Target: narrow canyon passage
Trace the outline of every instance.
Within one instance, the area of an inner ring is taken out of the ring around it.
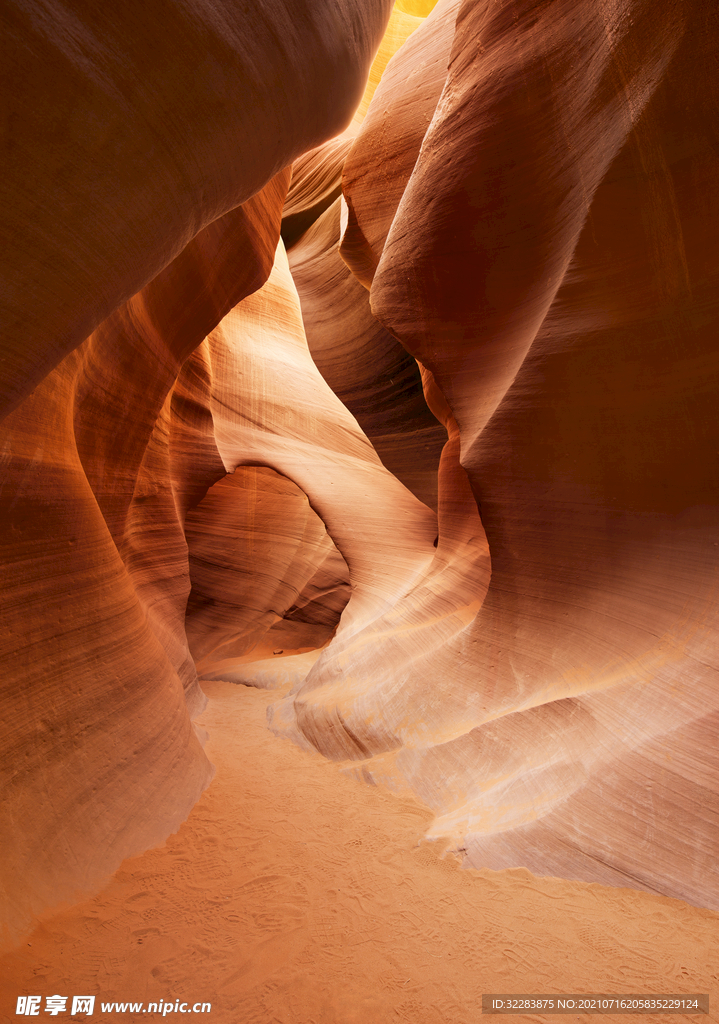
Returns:
[[[223,1024],[476,1024],[484,992],[710,993],[710,1019],[719,1021],[719,477],[719,6],[708,0],[0,0],[0,158],[0,947],[3,1021],[34,1015],[35,1000],[95,997],[95,1019],[140,1018],[158,1000],[199,1005]]]
[[[66,910],[47,915],[24,944],[0,961],[3,1020],[10,1020],[17,992],[43,995],[97,993],[96,1012],[91,1019],[105,1024],[144,1016],[101,1012],[100,1002],[208,1001],[212,1013],[183,1019],[241,1024],[479,1024],[482,992],[710,992],[711,1006],[719,1006],[719,915],[671,899],[630,890],[533,876],[527,871],[461,870],[454,858],[440,859],[441,844],[420,841],[430,816],[421,806],[348,778],[341,767],[272,735],[266,728],[266,707],[277,694],[227,683],[204,683],[211,700],[200,721],[209,731],[208,753],[218,772],[187,820],[165,845],[126,861],[101,893]],[[647,1024],[708,1018],[650,1015],[639,1018]],[[548,1018],[526,1014],[499,1018],[535,1023]],[[561,1019],[592,1021],[593,1017],[572,1015]],[[619,1022],[628,1018],[611,1015],[602,1019]]]

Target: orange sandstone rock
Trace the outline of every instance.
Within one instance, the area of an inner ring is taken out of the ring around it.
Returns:
[[[321,373],[334,392],[355,416],[386,467],[418,497],[433,509],[437,508],[437,473],[440,454],[447,437],[445,429],[430,412],[423,395],[420,374],[416,361],[373,317],[369,307],[369,295],[340,257],[338,250],[341,218],[340,201],[336,200],[306,231],[288,254],[290,268],[301,302],[303,323],[311,355]]]
[[[716,221],[716,81],[695,72],[708,65],[717,19],[702,2],[664,7],[629,1],[619,4],[462,4],[445,86],[411,171],[384,242],[372,216],[361,229],[379,265],[356,271],[371,287],[372,312],[432,373],[459,427],[460,451],[488,538],[493,580],[475,620],[402,675],[403,715],[386,735],[387,701],[347,700],[342,711],[356,733],[365,721],[365,755],[401,740],[405,748],[376,762],[377,776],[410,788],[438,812],[433,832],[454,835],[473,866],[528,866],[532,871],[643,887],[714,907],[719,906],[719,879],[711,852],[719,835],[719,808],[712,727],[717,711],[717,516],[716,335],[718,265],[712,235]],[[386,161],[370,161],[361,175],[345,176],[349,208],[369,209],[368,196],[389,194]],[[318,695],[302,701],[303,729],[322,747],[320,661],[313,672]],[[405,125],[386,123],[386,151],[401,150]],[[360,132],[346,167],[363,145]],[[324,683],[338,691],[338,672]]]
[[[243,465],[266,465],[294,482],[308,498],[348,565],[353,595],[342,616],[341,630],[356,629],[388,607],[433,557],[436,517],[387,470],[354,419],[321,377],[310,355],[304,333],[299,300],[281,243],[269,282],[229,313],[208,339],[213,378],[212,411],[216,444],[228,473]]]
[[[170,444],[173,421],[172,387],[184,359],[233,304],[260,285],[270,271],[289,174],[284,172],[244,206],[204,230],[174,262],[64,360],[3,424],[2,550],[1,571],[3,693],[4,798],[2,803],[4,928],[15,934],[41,907],[97,885],[127,855],[157,843],[181,822],[213,774],[189,719],[206,704],[187,645],[183,621],[190,584],[183,527],[186,510],[226,468],[204,445],[202,471]],[[195,407],[202,402],[202,382],[196,380]]]
[[[347,218],[339,253],[359,280],[369,289],[388,233],[444,86],[460,0],[440,0],[430,15],[389,62],[369,109],[346,160],[343,171],[343,191],[347,205]]]
[[[331,636],[350,595],[347,566],[303,492],[293,483],[266,467],[242,467],[218,481],[186,519],[186,534],[190,554],[189,565],[193,588],[187,606],[186,629],[190,648],[203,679],[222,670],[221,662],[231,664],[244,656],[259,660],[258,643],[265,637],[264,653],[311,650],[321,647]]]
[[[181,822],[212,774],[190,720],[204,704],[184,628],[190,582],[184,516],[228,470],[214,434],[212,365],[195,350],[229,310],[266,280],[273,262],[290,162],[349,123],[391,10],[388,1],[263,5],[221,11],[203,2],[102,7],[76,0],[48,13],[41,3],[8,4],[3,20],[8,144],[4,161],[0,259],[4,290],[0,393],[2,422],[2,616],[4,792],[2,820],[8,934],[21,931],[40,908],[96,886],[125,856],[161,841]],[[296,598],[294,613],[314,603],[329,571],[326,551]]]
[[[336,138],[304,155],[293,164],[291,182],[283,211],[282,236],[286,250],[290,250],[301,237],[340,196],[342,191],[341,179],[343,166],[354,137],[356,126],[352,126]]]
[[[376,68],[371,104],[341,139],[322,141],[349,122],[390,9],[385,0],[263,5],[222,12],[201,2],[100,8],[80,0],[49,19],[40,4],[8,6],[10,134],[1,229],[4,282],[1,562],[4,887],[9,914],[5,935],[20,933],[42,908],[98,885],[123,857],[162,841],[183,819],[212,774],[191,720],[204,703],[196,671],[270,685],[291,650],[299,683],[272,711],[272,728],[422,800],[437,814],[430,833],[452,836],[469,863],[642,887],[719,908],[717,717],[717,284],[717,81],[710,75],[717,16],[707,0],[678,3],[501,0],[403,0]],[[416,495],[432,503],[431,463],[415,453],[447,432],[437,471],[437,517]],[[291,161],[296,158],[284,226],[290,257],[278,238]]]
[[[4,13],[3,78],[8,128],[0,209],[0,270],[4,283],[0,415],[15,407],[58,362],[118,307],[150,282],[203,228],[249,199],[296,157],[344,128],[352,118],[391,11],[391,0],[342,0],[329,4],[298,0],[217,7],[205,0],[159,0],[99,6],[91,0],[72,0],[55,6],[51,17],[42,2],[9,3]]]

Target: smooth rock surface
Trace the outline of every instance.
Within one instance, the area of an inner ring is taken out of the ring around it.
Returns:
[[[186,626],[189,647],[201,676],[222,671],[218,661],[260,660],[265,654],[316,650],[331,638],[350,595],[348,568],[303,492],[293,483],[266,467],[242,467],[214,483],[201,503],[187,515],[185,524],[192,589],[187,605]],[[263,650],[257,647],[264,638]]]
[[[304,0],[214,6],[206,0],[135,0],[112,7],[85,0],[59,0],[50,8],[39,0],[9,1],[3,13],[3,83],[8,127],[0,208],[0,270],[4,284],[0,415],[15,407],[58,362],[118,307],[153,279],[205,226],[246,201],[296,157],[346,127],[363,93],[368,71],[392,10],[391,0],[341,0],[330,4]]]
[[[469,867],[530,869],[534,874],[643,889],[719,909],[718,472],[719,319],[717,10],[709,0],[551,0],[401,0],[391,17],[389,0],[212,5],[201,0],[162,0],[110,9],[79,0],[48,4],[9,2],[3,14],[7,140],[0,221],[3,326],[0,341],[0,547],[3,941],[17,940],[45,908],[97,889],[124,858],[162,843],[184,821],[213,774],[193,719],[206,705],[198,674],[268,689],[291,686],[268,710],[273,731],[343,764],[346,772],[424,803],[429,836],[447,837]],[[273,945],[256,962],[273,970]]]
[[[537,11],[520,2],[497,5],[464,3],[459,11],[446,83],[410,174],[401,166],[394,186],[387,183],[387,160],[376,161],[362,139],[375,117],[384,117],[384,152],[403,153],[406,117],[390,122],[385,105],[371,108],[345,165],[349,209],[365,212],[366,266],[348,261],[371,291],[372,312],[431,372],[459,427],[461,457],[487,533],[493,575],[482,609],[471,624],[421,659],[414,658],[402,684],[403,714],[388,728],[387,701],[349,700],[343,712],[356,732],[364,718],[369,753],[401,739],[403,749],[376,762],[376,777],[411,789],[437,811],[434,834],[453,834],[475,866],[528,866],[535,872],[629,884],[719,906],[716,860],[719,808],[712,723],[717,712],[717,421],[717,257],[711,237],[716,219],[716,78],[699,86],[695,68],[708,67],[717,20],[707,4],[549,4]],[[344,689],[339,670],[318,677],[331,646],[310,675],[317,693],[298,696],[303,731],[328,751],[323,693]],[[381,250],[385,218],[372,215],[399,186],[404,188]],[[389,66],[380,89],[423,36],[421,28]],[[365,168],[348,173],[364,150]]]
[[[440,455],[447,437],[446,431],[429,410],[423,394],[420,371],[416,361],[391,334],[380,325],[370,310],[368,293],[340,257],[341,199],[337,199],[304,233],[288,254],[290,268],[301,302],[303,324],[312,358],[329,386],[354,415],[387,468],[423,502],[433,509],[437,508],[437,475]]]
[[[190,584],[184,515],[227,470],[215,444],[207,361],[192,354],[233,305],[262,285],[272,266],[292,159],[344,128],[356,107],[391,9],[387,0],[366,3],[263,5],[222,10],[208,4],[165,2],[108,9],[76,0],[49,8],[41,3],[8,4],[2,18],[6,136],[1,223],[2,323],[2,565],[3,913],[3,937],[19,935],[42,907],[98,886],[125,856],[162,841],[182,821],[213,773],[190,719],[205,704],[184,632]]]

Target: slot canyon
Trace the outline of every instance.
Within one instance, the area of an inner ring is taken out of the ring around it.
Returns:
[[[0,486],[2,729],[0,1018],[34,1015],[27,998],[69,997],[58,1018],[85,1021],[70,996],[95,995],[94,1020],[147,1019],[147,1011],[101,1009],[101,1001],[202,1000],[221,1024],[474,1024],[486,993],[709,993],[709,1018],[719,1022],[719,15],[715,0],[320,0],[2,0],[3,160],[1,222]],[[510,1020],[549,1020],[529,1009]]]

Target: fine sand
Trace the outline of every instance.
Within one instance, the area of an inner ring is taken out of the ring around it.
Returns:
[[[637,1021],[719,1020],[719,915],[672,900],[631,890],[536,877],[522,869],[501,872],[461,870],[453,857],[441,858],[441,845],[420,841],[430,814],[416,804],[355,781],[338,766],[272,735],[266,728],[266,707],[279,694],[220,682],[204,684],[211,700],[200,721],[211,735],[206,748],[218,774],[181,829],[164,846],[127,861],[98,896],[46,917],[20,948],[1,959],[2,1020],[14,1020],[17,995],[96,994],[94,1017],[46,1014],[43,1001],[40,1019],[110,1021],[159,1019],[151,1016],[101,1012],[100,1001],[210,1001],[212,1013],[183,1019],[246,1024],[470,1024],[481,1019],[481,993],[710,993],[710,1017],[643,1015]],[[499,1018],[512,1021],[593,1020],[588,1016],[548,1017],[526,1014]],[[627,1022],[627,1015],[601,1018]]]

